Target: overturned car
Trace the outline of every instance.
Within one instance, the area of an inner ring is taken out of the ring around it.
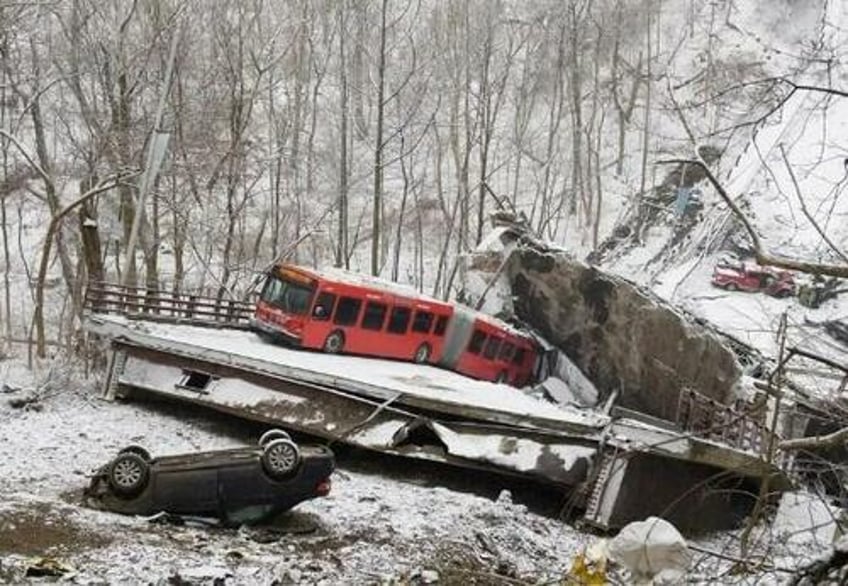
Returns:
[[[85,493],[87,501],[91,506],[125,514],[150,515],[160,512],[181,515],[218,517],[226,526],[259,522],[291,508],[304,501],[329,494],[331,486],[330,477],[334,469],[334,455],[324,446],[296,444],[285,431],[275,429],[262,434],[258,446],[152,458],[146,449],[134,445],[124,448],[108,463],[96,470]]]

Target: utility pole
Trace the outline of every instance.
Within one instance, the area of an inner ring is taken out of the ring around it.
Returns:
[[[144,212],[147,195],[164,158],[167,148],[170,134],[161,130],[161,123],[166,100],[169,94],[174,62],[182,26],[181,20],[176,26],[171,42],[165,76],[155,114],[153,132],[149,142],[144,170],[140,181],[139,192],[135,207],[136,211],[126,249],[124,266],[128,268],[134,257],[136,245]],[[122,280],[122,285],[128,285],[131,271],[125,271]]]

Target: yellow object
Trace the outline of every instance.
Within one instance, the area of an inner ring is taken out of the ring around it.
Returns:
[[[595,560],[588,559],[585,551],[574,556],[573,562],[566,579],[565,584],[569,586],[603,586],[607,584],[606,575],[606,559],[603,558]]]

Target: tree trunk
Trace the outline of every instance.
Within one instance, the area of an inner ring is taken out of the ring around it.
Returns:
[[[380,267],[380,251],[383,187],[383,137],[386,54],[386,17],[388,0],[382,0],[381,11],[380,43],[378,73],[377,124],[375,140],[374,173],[374,188],[372,220],[371,274],[375,276],[379,275]]]
[[[347,68],[345,41],[347,34],[347,21],[346,0],[342,0],[339,4],[339,31],[340,89],[340,115],[341,119],[340,136],[339,192],[338,211],[338,231],[336,257],[336,266],[349,269],[348,258],[348,166],[348,117],[349,119]]]
[[[647,58],[646,67],[646,92],[643,128],[642,154],[640,188],[638,194],[639,200],[636,236],[641,240],[643,228],[647,213],[646,196],[648,163],[649,140],[652,88],[652,18],[653,4],[652,0],[646,0],[646,54]]]

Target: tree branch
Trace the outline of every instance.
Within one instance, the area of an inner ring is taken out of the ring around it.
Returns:
[[[736,204],[705,163],[698,159],[670,159],[657,161],[657,164],[690,164],[698,166],[703,170],[707,178],[738,220],[742,223],[752,242],[756,260],[761,265],[767,265],[807,273],[844,278],[848,278],[848,265],[838,265],[815,263],[770,255],[764,251],[759,237],[745,214]]]
[[[807,208],[794,173],[788,160],[783,144],[778,144],[780,151],[793,185],[796,194],[804,214],[816,230],[827,245],[844,261],[848,264],[848,258],[832,241],[822,229],[809,212]]]
[[[832,433],[824,435],[789,439],[779,442],[778,446],[781,450],[786,451],[808,449],[818,449],[837,446],[844,444],[848,439],[848,426]]]

